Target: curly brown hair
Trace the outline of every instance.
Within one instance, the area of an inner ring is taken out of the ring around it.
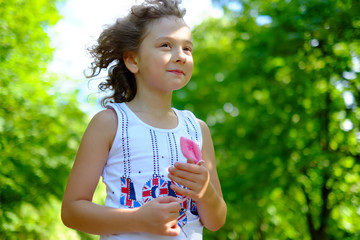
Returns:
[[[105,81],[101,82],[98,87],[100,91],[112,90],[113,94],[109,96],[104,97],[101,101],[102,106],[105,106],[107,102],[129,102],[136,96],[137,88],[134,74],[127,69],[123,59],[124,53],[130,51],[137,52],[146,34],[147,27],[153,20],[169,16],[175,16],[181,18],[185,15],[185,9],[181,9],[179,5],[182,1],[172,0],[145,0],[141,5],[133,5],[128,15],[122,18],[118,18],[115,23],[103,30],[98,39],[96,44],[87,50],[94,59],[91,65],[91,74],[86,76],[89,78],[99,75],[102,69],[108,69],[108,75]]]

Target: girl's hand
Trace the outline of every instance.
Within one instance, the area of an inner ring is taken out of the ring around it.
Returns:
[[[185,188],[180,187],[173,184],[172,183],[171,187],[176,193],[191,198],[195,201],[199,201],[203,199],[208,189],[210,180],[210,175],[208,169],[204,166],[204,162],[198,163],[200,164],[195,164],[191,159],[187,159],[187,163],[180,163],[178,162],[174,164],[174,167],[169,167],[169,173],[168,177],[172,180],[185,187]]]
[[[179,215],[181,208],[180,204],[181,200],[180,199],[168,196],[169,197],[161,197],[155,198],[138,208],[137,215],[138,223],[144,233],[145,232],[161,235],[172,236],[178,236],[181,230],[177,223],[177,219]]]

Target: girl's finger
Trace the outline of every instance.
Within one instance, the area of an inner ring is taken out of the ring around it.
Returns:
[[[194,183],[198,181],[198,174],[196,174],[180,170],[174,169],[169,169],[169,178],[174,177],[184,179],[191,182],[195,182]],[[173,178],[172,180],[174,180]]]
[[[179,187],[175,185],[172,185],[170,186],[172,190],[174,190],[177,194],[181,195],[186,196],[186,199],[191,198],[197,197],[196,196],[195,192],[190,189],[186,188]]]
[[[199,165],[195,164],[183,163],[178,162],[176,163],[175,163],[173,168],[177,169],[178,170],[182,170],[188,172],[194,173],[196,174],[201,173],[201,167],[200,169]],[[191,159],[190,161],[192,161]]]
[[[187,178],[180,177],[172,174],[169,174],[168,177],[175,182],[185,187],[187,187],[193,189],[198,185],[198,184],[195,179],[191,179],[191,180]]]
[[[202,166],[206,163],[205,162],[204,160],[201,160],[197,162],[197,165]]]
[[[187,163],[191,164],[195,164],[195,162],[191,159],[187,159]]]
[[[171,203],[167,204],[168,209],[167,207],[167,209],[170,213],[174,213],[175,218],[177,218],[180,210],[181,210],[181,204],[180,206],[181,201],[175,203]]]
[[[164,197],[155,198],[154,200],[160,203],[179,203],[182,201],[178,199],[178,198],[170,196],[166,196]]]
[[[175,220],[169,223],[170,224],[168,225],[172,227],[170,227],[166,230],[165,234],[168,236],[176,236],[180,234],[181,229],[177,224],[177,220]]]

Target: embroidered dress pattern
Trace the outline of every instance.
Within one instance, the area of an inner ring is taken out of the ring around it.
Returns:
[[[195,133],[195,139],[196,141],[200,140],[198,138],[198,133],[194,123],[193,122],[188,116],[187,119],[192,127]],[[185,121],[186,128],[191,140],[194,140],[192,134],[190,133],[190,129],[189,125],[187,121]]]
[[[153,178],[146,182],[144,186],[142,191],[142,195],[144,203],[148,202],[154,198],[168,196],[169,194],[168,185],[167,181],[166,181],[160,177],[159,156],[159,152],[157,138],[156,133],[154,130],[150,130],[151,141],[153,153],[153,161],[154,171]]]
[[[190,212],[194,215],[198,215],[198,213],[195,201],[194,202],[191,198],[191,202],[190,207],[191,205]]]
[[[173,134],[172,132],[170,137],[170,133],[168,133],[168,138],[170,149],[170,165],[173,166],[174,166],[174,155],[175,153],[176,158],[176,162],[178,162],[178,149],[174,133]],[[188,201],[190,200],[186,200],[181,203],[181,210],[179,211],[178,224],[181,228],[182,227],[187,223],[186,209],[187,211]],[[168,181],[169,196],[177,197],[184,200],[185,196],[179,195],[177,195],[175,191],[173,191],[170,187],[171,184],[178,185],[176,186],[182,187],[181,185],[173,181]],[[176,152],[174,153],[173,153],[173,149]],[[174,145],[174,148],[171,146]],[[173,139],[173,144],[172,142]]]
[[[121,123],[122,135],[122,145],[124,161],[124,174],[122,178],[121,176],[120,182],[121,180],[121,185],[120,204],[124,206],[126,206],[130,208],[139,207],[141,206],[141,203],[136,200],[136,194],[135,192],[134,185],[130,177],[131,172],[130,149],[129,145],[128,126],[128,117],[125,111],[118,105],[117,106],[121,115],[122,125]]]
[[[168,188],[168,183],[164,180],[158,177],[155,177],[150,180],[146,182],[143,188],[142,194],[144,203],[145,203],[153,199],[153,198],[162,197],[168,196],[169,193]]]
[[[141,203],[137,201],[136,202],[136,198],[134,186],[130,178],[121,177],[121,192],[120,203],[125,206],[132,208],[140,207],[141,205]]]

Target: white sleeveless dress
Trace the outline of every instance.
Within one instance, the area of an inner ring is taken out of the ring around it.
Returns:
[[[173,129],[161,129],[153,127],[141,121],[128,107],[125,103],[111,103],[106,107],[114,109],[117,115],[118,123],[116,135],[105,166],[102,174],[103,180],[107,189],[106,206],[116,208],[132,208],[139,207],[149,201],[156,197],[171,196],[182,198],[184,196],[177,196],[175,192],[170,188],[170,184],[178,184],[171,181],[167,176],[169,167],[174,165],[175,162],[186,162],[186,159],[181,152],[180,145],[180,137],[184,136],[195,141],[201,149],[202,145],[202,134],[199,122],[192,112],[186,110],[180,111],[173,108],[178,120],[178,125]],[[145,233],[130,233],[115,235],[104,235],[99,238],[102,240],[140,240],[146,239],[161,240],[178,240],[182,239],[201,240],[203,228],[196,210],[196,203],[190,199],[182,204],[182,209],[179,213],[178,224],[182,229],[181,233],[175,237],[162,236]]]

